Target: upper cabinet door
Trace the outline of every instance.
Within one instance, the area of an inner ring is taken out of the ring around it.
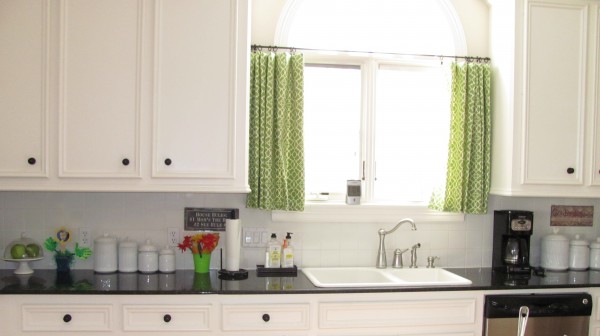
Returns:
[[[530,2],[526,9],[524,73],[524,127],[522,184],[568,184],[579,185],[583,184],[584,168],[583,152],[584,153],[586,102],[588,7],[584,4],[549,3]]]
[[[592,98],[589,103],[593,112],[593,120],[592,124],[594,128],[593,155],[593,159],[591,171],[591,180],[593,185],[600,185],[600,42],[597,40],[600,36],[600,6],[595,8],[596,13],[595,17],[594,28],[595,33],[591,38],[593,42],[591,45],[595,50],[593,61],[595,71],[591,72],[594,74],[590,79],[590,87],[592,92],[591,96]]]
[[[59,134],[59,162],[58,173],[60,177],[140,177],[140,131],[142,72],[142,36],[144,0],[62,0],[60,4],[59,27],[59,83],[58,96]]]
[[[157,0],[155,12],[155,67],[153,153],[152,178],[189,178],[204,179],[204,183],[210,184],[210,178],[226,183],[234,180],[236,172],[236,117],[245,118],[242,113],[236,115],[237,103],[246,104],[236,98],[239,81],[246,78],[236,78],[238,67],[237,52],[250,52],[243,43],[247,39],[238,40],[237,32],[236,1],[222,0],[181,0],[175,1]],[[245,130],[239,129],[238,135],[244,136]]]
[[[48,1],[32,0],[0,0],[0,176],[5,177],[40,177],[48,175],[48,124],[49,104],[48,100],[49,80],[49,23],[50,19]]]

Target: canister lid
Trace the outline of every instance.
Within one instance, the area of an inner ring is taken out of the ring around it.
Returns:
[[[116,238],[109,235],[108,233],[104,233],[103,236],[97,237],[94,241],[97,243],[116,243]]]
[[[543,237],[543,240],[548,241],[563,241],[567,242],[569,240],[563,235],[558,234],[558,228],[553,228],[553,234],[550,234]]]
[[[580,235],[579,234],[575,235],[575,237],[576,238],[570,241],[570,245],[575,246],[588,246],[589,244],[590,243],[586,240],[580,239]]]
[[[153,245],[152,246],[151,240],[147,239],[144,244],[140,245],[139,249],[137,250],[140,252],[157,252],[157,248]]]
[[[162,255],[174,255],[174,251],[167,246],[164,247],[164,248],[160,250],[159,254]]]
[[[130,240],[127,236],[125,239],[119,242],[119,247],[124,248],[136,248],[137,250],[137,242]]]

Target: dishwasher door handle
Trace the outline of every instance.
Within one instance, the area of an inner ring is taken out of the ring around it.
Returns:
[[[517,336],[524,336],[526,331],[527,322],[529,315],[529,310],[528,306],[521,306],[519,310],[518,325],[518,329]]]

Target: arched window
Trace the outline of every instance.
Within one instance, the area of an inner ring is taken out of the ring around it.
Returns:
[[[307,200],[338,202],[345,200],[347,180],[360,180],[362,184],[362,204],[426,205],[433,189],[445,174],[449,125],[449,80],[441,60],[426,55],[466,55],[466,45],[462,27],[451,4],[445,0],[289,0],[280,18],[276,35],[276,45],[322,50],[305,52],[305,151]]]
[[[307,48],[402,53],[408,54],[459,55],[467,55],[464,32],[453,6],[448,0],[288,0],[280,18],[276,34],[276,44]]]

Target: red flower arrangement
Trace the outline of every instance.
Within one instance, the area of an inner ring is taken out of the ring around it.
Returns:
[[[187,249],[191,249],[192,254],[204,254],[211,253],[215,249],[218,244],[220,237],[218,233],[201,233],[190,236],[185,236],[183,242],[178,245],[179,249],[184,253]]]

